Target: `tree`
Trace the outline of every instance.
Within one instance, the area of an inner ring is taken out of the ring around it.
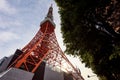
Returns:
[[[95,73],[99,76],[101,80],[120,80],[120,62],[119,64],[120,58],[120,33],[119,35],[120,29],[120,4],[119,0],[75,0],[55,0],[57,4],[59,7],[59,12],[61,16],[61,28],[65,45],[66,45],[66,53],[71,55],[79,56],[83,63],[84,62],[86,65],[86,67],[90,67],[94,72]]]

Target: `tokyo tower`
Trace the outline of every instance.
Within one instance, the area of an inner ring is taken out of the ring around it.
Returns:
[[[80,80],[84,80],[79,69],[74,67],[65,55],[59,46],[55,33],[55,24],[53,20],[53,9],[51,5],[50,7],[47,14],[45,18],[40,24],[40,28],[37,33],[34,37],[22,50],[18,50],[16,51],[14,57],[13,55],[9,62],[6,63],[7,67],[3,69],[1,66],[5,66],[3,62],[0,67],[1,71],[0,76],[0,80]],[[46,73],[45,72],[46,69],[45,66],[49,67],[50,70],[48,70],[49,72]],[[44,74],[48,74],[48,76],[44,77],[42,77],[46,75]],[[50,75],[52,75],[53,72],[54,76],[50,77]],[[3,61],[7,58],[4,58],[5,59],[0,61],[2,62]],[[61,74],[61,78],[60,76]],[[5,71],[2,71],[3,70]],[[13,74],[15,75],[12,75]],[[57,75],[58,74],[60,75]],[[12,78],[13,77],[15,78]],[[49,79],[48,78],[49,76]],[[55,77],[57,78],[54,78]]]

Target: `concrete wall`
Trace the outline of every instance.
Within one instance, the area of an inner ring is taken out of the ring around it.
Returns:
[[[17,49],[14,54],[9,57],[5,57],[1,59],[2,63],[0,63],[0,73],[6,70],[9,65],[11,65],[11,64],[19,55],[23,53],[21,50]]]
[[[1,74],[0,75],[0,80],[32,80],[34,74],[30,72],[25,71],[20,69],[13,68],[9,68],[11,69],[7,70]]]
[[[0,65],[0,73],[6,70],[7,67],[11,60],[13,56],[9,56],[11,57],[5,57],[1,59],[2,63]]]

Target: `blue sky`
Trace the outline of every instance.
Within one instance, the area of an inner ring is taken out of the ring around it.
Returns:
[[[41,21],[44,20],[44,19],[51,4],[53,4],[53,9],[54,21],[56,25],[56,27],[55,31],[58,42],[63,51],[65,50],[65,47],[63,45],[63,41],[60,29],[60,18],[58,12],[58,8],[53,0],[0,0],[0,58],[5,57],[3,56],[8,56],[14,53],[17,48],[20,49],[22,49],[34,36],[37,32],[40,27],[39,26]],[[77,65],[80,69],[82,74],[85,79],[86,80],[99,80],[95,77],[91,78],[87,78],[87,75],[93,75],[93,74],[90,69],[85,68],[83,63],[82,65],[81,62],[76,58],[70,57],[68,58],[72,60],[72,63],[78,63],[74,65]]]
[[[4,56],[9,56],[7,55],[13,54],[16,48],[23,48],[33,37],[36,33],[39,28],[40,23],[44,18],[46,16],[47,12],[48,9],[51,4],[56,4],[51,0],[0,0],[0,58]],[[57,20],[54,21],[59,24],[60,22],[60,20],[58,20],[59,15],[57,14],[55,16]],[[57,30],[60,29],[60,28],[61,27],[57,26]],[[56,13],[58,12],[55,12],[56,10],[53,11]],[[56,7],[55,9],[57,9]]]

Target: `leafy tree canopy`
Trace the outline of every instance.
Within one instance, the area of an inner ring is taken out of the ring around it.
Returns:
[[[120,1],[118,0],[55,0],[57,4],[59,7],[59,12],[61,16],[61,28],[64,40],[64,42],[67,48],[65,53],[79,56],[83,63],[84,62],[85,63],[87,67],[89,67],[99,76],[101,80],[120,80],[120,36]]]

